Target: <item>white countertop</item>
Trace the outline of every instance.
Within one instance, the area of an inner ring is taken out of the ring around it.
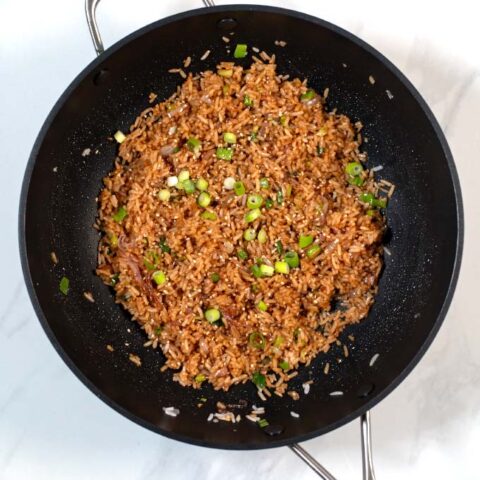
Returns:
[[[231,480],[259,478],[269,480],[314,479],[316,475],[286,448],[249,452],[221,451],[192,446],[169,440],[135,425],[102,403],[72,374],[54,350],[36,318],[24,287],[17,245],[17,209],[21,181],[31,146],[48,112],[65,87],[94,56],[83,13],[83,0],[0,0],[0,137],[2,145],[0,203],[1,232],[0,317],[0,480],[131,479],[224,479],[226,471]],[[447,136],[459,172],[465,205],[466,235],[463,263],[457,290],[444,326],[420,364],[401,386],[372,411],[374,455],[378,479],[479,479],[478,457],[480,441],[480,312],[476,301],[480,271],[480,202],[477,195],[480,190],[480,40],[477,2],[462,0],[454,2],[412,1],[395,2],[365,1],[324,2],[280,0],[261,3],[301,10],[323,18],[353,32],[382,52],[406,74],[431,106]],[[157,1],[104,0],[98,10],[99,21],[106,46],[151,21],[177,12],[200,6],[200,0]],[[356,422],[303,445],[339,479],[361,479],[359,426]]]

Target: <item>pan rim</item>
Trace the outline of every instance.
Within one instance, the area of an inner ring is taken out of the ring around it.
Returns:
[[[443,323],[452,300],[458,279],[463,251],[464,231],[464,221],[463,204],[459,179],[451,151],[441,128],[425,100],[402,72],[382,54],[367,43],[351,33],[329,22],[301,12],[283,8],[259,5],[234,5],[222,6],[194,9],[160,19],[126,36],[108,48],[84,68],[68,86],[51,109],[35,141],[27,163],[20,195],[18,225],[18,237],[22,270],[28,293],[35,312],[48,338],[59,355],[76,377],[96,396],[109,406],[128,419],[149,430],[171,439],[198,446],[230,450],[252,450],[274,448],[308,440],[332,431],[356,419],[388,396],[406,378],[419,362],[430,346]],[[26,236],[26,214],[30,183],[39,151],[52,122],[75,88],[107,59],[125,45],[155,29],[160,28],[170,23],[197,16],[225,12],[233,13],[240,11],[245,11],[273,13],[309,22],[338,34],[370,54],[387,68],[404,86],[420,107],[433,129],[442,149],[449,170],[454,192],[456,207],[457,233],[455,255],[449,286],[439,313],[433,326],[420,348],[410,361],[391,383],[379,393],[375,394],[359,408],[333,423],[287,439],[278,439],[271,437],[264,443],[252,442],[244,443],[228,442],[220,444],[165,430],[139,417],[112,400],[95,385],[70,358],[57,339],[40,305],[31,274],[28,260]]]

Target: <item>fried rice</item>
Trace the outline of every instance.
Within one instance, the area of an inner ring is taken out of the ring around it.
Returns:
[[[121,143],[113,171],[105,179],[99,199],[98,227],[104,232],[99,244],[97,275],[114,289],[116,300],[129,312],[148,337],[145,346],[162,349],[167,367],[174,370],[174,379],[184,386],[200,387],[203,382],[210,382],[215,389],[228,390],[232,385],[253,380],[259,389],[271,389],[280,395],[286,393],[288,381],[302,364],[308,365],[320,352],[327,352],[345,327],[365,318],[373,302],[382,265],[382,236],[385,224],[372,173],[365,168],[359,129],[347,116],[326,110],[325,99],[308,88],[306,82],[277,75],[273,57],[268,64],[257,60],[247,69],[225,61],[214,70],[188,76],[175,94],[141,113]]]

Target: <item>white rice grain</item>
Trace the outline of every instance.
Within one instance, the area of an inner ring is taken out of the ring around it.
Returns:
[[[175,417],[180,413],[179,409],[176,408],[172,406],[168,407],[163,407],[163,410],[166,415],[170,416]]]

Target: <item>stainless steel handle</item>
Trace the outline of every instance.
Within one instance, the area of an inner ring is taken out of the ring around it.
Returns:
[[[85,0],[85,10],[87,23],[92,40],[97,56],[101,55],[105,50],[96,19],[96,9],[100,0]],[[202,0],[205,7],[211,7],[215,6],[214,0]]]
[[[362,452],[363,476],[363,480],[375,480],[375,476],[372,457],[371,426],[370,413],[368,410],[361,418],[361,430]],[[311,468],[318,476],[324,480],[337,480],[325,468],[302,447],[297,444],[293,444],[288,447]]]

